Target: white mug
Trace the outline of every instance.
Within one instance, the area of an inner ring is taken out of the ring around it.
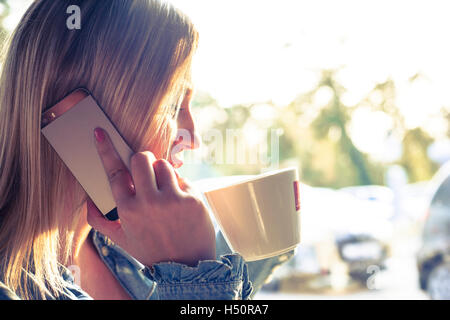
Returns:
[[[247,178],[242,181],[203,192],[206,199],[229,247],[235,252],[241,254],[246,261],[253,261],[276,256],[294,249],[300,242],[300,208],[298,175],[296,167],[278,170]]]

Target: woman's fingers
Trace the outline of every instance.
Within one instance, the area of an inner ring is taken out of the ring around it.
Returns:
[[[156,180],[155,173],[153,169],[153,164],[156,160],[155,156],[149,151],[142,152],[138,152],[133,155],[131,159],[131,171],[135,185],[136,193],[137,197],[150,197],[155,194],[158,190]]]
[[[181,177],[180,176],[178,180],[181,190],[187,193],[194,193],[194,189],[190,182],[186,179]]]
[[[159,190],[163,192],[174,193],[179,193],[180,189],[177,182],[177,177],[173,168],[171,164],[165,160],[161,159],[152,164],[155,171],[156,176],[156,180]]]
[[[118,207],[123,203],[130,199],[135,193],[133,180],[130,173],[115,149],[106,131],[100,128],[96,128],[94,132],[95,134],[96,146],[110,184],[112,193]]]
[[[177,182],[180,189],[184,192],[188,193],[195,194],[196,192],[194,188],[190,182],[185,178],[181,177],[176,170],[173,170],[176,176]]]

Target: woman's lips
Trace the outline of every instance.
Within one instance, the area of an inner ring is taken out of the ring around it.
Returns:
[[[182,166],[184,157],[183,156],[183,151],[188,148],[182,143],[184,138],[180,137],[174,141],[170,150],[169,161],[171,163],[174,168],[178,168]]]

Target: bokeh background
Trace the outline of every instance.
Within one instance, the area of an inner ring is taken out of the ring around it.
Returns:
[[[196,91],[192,105],[198,129],[203,136],[213,129],[222,132],[232,129],[237,131],[248,152],[255,152],[263,144],[270,146],[270,132],[276,132],[278,141],[277,167],[297,166],[300,172],[302,209],[302,242],[294,258],[278,270],[254,298],[283,299],[441,299],[450,298],[450,269],[448,263],[450,223],[449,188],[445,188],[447,172],[445,165],[450,158],[450,55],[448,1],[424,0],[420,1],[246,0],[173,0],[172,2],[191,17],[200,32],[200,44],[195,58],[193,74]],[[233,175],[249,175],[265,171],[266,163],[222,163],[207,161],[189,161],[190,156],[205,159],[209,146],[206,138],[201,149],[186,153],[182,173],[193,180]],[[3,38],[12,32],[31,0],[1,0],[0,22]]]

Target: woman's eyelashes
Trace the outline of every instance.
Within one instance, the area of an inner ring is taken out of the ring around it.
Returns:
[[[178,101],[177,102],[172,104],[171,106],[172,114],[172,118],[175,119],[177,118],[180,111],[184,110],[183,103],[184,99],[184,95],[182,98],[178,99]]]
[[[192,95],[192,91],[191,87],[187,87],[180,90],[180,92],[175,96],[179,96],[178,97],[171,105],[171,109],[172,117],[173,119],[177,119],[179,112],[185,110],[184,106],[186,102],[185,100],[190,98],[191,93]]]
[[[171,111],[172,115],[172,118],[175,119],[178,117],[179,112],[183,110],[185,108],[181,108],[180,105],[176,104],[178,105],[172,105],[172,113]]]

